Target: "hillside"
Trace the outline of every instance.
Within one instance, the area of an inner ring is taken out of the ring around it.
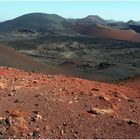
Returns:
[[[2,45],[0,45],[0,66],[8,66],[12,67],[26,70],[31,71],[43,72],[51,74],[49,73],[58,73],[56,72],[60,70],[56,70],[50,66],[48,66],[45,64],[34,59],[24,55],[18,52],[17,52],[10,48],[6,47]]]
[[[140,138],[140,122],[139,118],[140,114],[140,108],[139,97],[140,99],[139,88],[133,88],[134,81],[131,82],[131,87],[126,83],[124,84],[116,85],[85,80],[78,79],[78,78],[67,77],[60,75],[57,76],[49,75],[38,74],[10,68],[0,67],[0,113],[0,138],[21,138],[23,139],[28,138],[32,138],[36,139],[41,138],[67,138],[88,138],[97,139],[106,138],[110,139],[112,138],[119,139],[119,138],[123,139],[127,138],[134,139]],[[139,79],[135,79],[135,84],[140,82]]]
[[[135,31],[129,29],[125,30],[115,29],[105,26],[95,25],[86,26],[81,24],[78,24],[74,26],[74,29],[83,34],[85,34],[89,36],[95,37],[106,38],[111,39],[118,40],[133,41],[140,42],[140,34],[135,32]]]
[[[0,23],[0,32],[8,32],[17,30],[22,29],[26,29],[36,31],[41,31],[39,30],[43,31],[45,30],[46,32],[50,30],[62,30],[63,28],[62,24],[60,23],[66,20],[64,18],[59,16],[55,14],[51,14],[37,13],[30,13],[32,14],[27,14],[19,17],[12,20],[6,21],[2,23]]]
[[[55,34],[69,36],[89,36],[93,37],[93,35],[96,37],[106,38],[110,39],[119,40],[136,41],[140,41],[140,37],[139,33],[140,31],[140,27],[139,23],[133,20],[131,20],[127,22],[118,22],[108,23],[108,21],[96,15],[90,15],[84,18],[70,19],[66,19],[60,16],[55,14],[37,13],[29,13],[31,14],[26,14],[11,20],[10,20],[0,23],[0,33],[8,32],[9,33],[14,32],[27,33],[36,34],[34,33],[51,34]],[[133,32],[137,32],[137,34],[135,33]]]
[[[102,25],[106,25],[107,22],[102,18],[96,15],[90,15],[84,18],[78,19],[77,20],[76,18],[75,23],[78,23],[86,25],[97,24]]]

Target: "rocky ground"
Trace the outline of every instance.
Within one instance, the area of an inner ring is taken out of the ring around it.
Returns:
[[[47,75],[28,72],[22,70],[12,69],[13,68],[0,67],[0,138],[140,138],[140,92],[139,84],[140,78],[135,79],[119,84],[100,83],[100,82],[91,81],[74,78],[61,75]]]

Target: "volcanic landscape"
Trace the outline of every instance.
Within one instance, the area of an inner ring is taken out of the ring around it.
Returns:
[[[27,138],[42,139],[46,138],[79,139],[77,138],[86,139],[120,139],[128,138],[135,139],[140,138],[140,51],[140,23],[136,21],[131,20],[127,22],[109,21],[105,20],[98,16],[94,15],[90,15],[84,18],[78,19],[67,19],[55,14],[31,13],[0,23],[0,139],[13,138],[23,139]]]

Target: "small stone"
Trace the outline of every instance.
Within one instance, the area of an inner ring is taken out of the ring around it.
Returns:
[[[53,133],[57,132],[53,129],[52,132]]]
[[[31,117],[31,121],[36,122],[36,119],[33,117]]]
[[[99,89],[95,88],[90,89],[94,91],[99,91]]]
[[[36,130],[34,132],[33,130],[32,136],[35,137],[40,137],[40,132]]]
[[[134,100],[132,99],[128,99],[129,102],[134,102]]]
[[[72,104],[73,102],[74,101],[69,101],[70,102],[67,104]]]
[[[37,121],[42,119],[42,116],[38,114],[35,116],[35,117]]]
[[[45,119],[44,117],[43,121],[47,121],[46,117]]]
[[[17,98],[14,102],[14,103],[18,103],[19,101]]]
[[[104,97],[103,96],[99,96],[100,101],[101,100],[104,100]]]
[[[6,125],[6,118],[0,117],[0,124],[2,125]]]
[[[36,84],[37,82],[37,80],[33,80],[33,83]]]
[[[64,135],[64,130],[62,130],[60,131],[61,135]]]
[[[33,136],[33,133],[32,132],[27,135],[32,136]]]
[[[63,123],[63,126],[67,126],[67,123]]]
[[[74,138],[78,138],[78,135],[77,134],[73,134]]]
[[[12,92],[7,95],[9,96],[14,96],[14,93]]]
[[[46,96],[45,99],[46,101],[50,101],[49,100]]]
[[[113,113],[113,110],[109,109],[102,109],[96,108],[92,108],[88,111],[86,111],[90,114],[101,115]]]
[[[39,106],[36,102],[35,106]]]
[[[8,125],[11,125],[12,123],[12,117],[11,116],[7,118],[5,119],[7,120],[5,120]]]
[[[38,111],[32,111],[33,113],[38,114],[40,112]]]
[[[59,89],[60,92],[64,90],[63,89]]]
[[[137,123],[135,122],[131,120],[130,119],[127,123],[130,125]]]

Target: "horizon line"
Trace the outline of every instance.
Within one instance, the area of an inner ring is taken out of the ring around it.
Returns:
[[[52,13],[47,12],[49,13],[43,12],[30,12],[32,13],[28,13],[22,14],[18,16],[8,19],[2,21],[1,19],[0,22],[5,22],[6,21],[13,20],[19,17],[30,14],[38,14],[36,13],[44,14],[48,14],[52,15],[50,14],[54,15],[53,14],[63,17],[61,18],[70,19],[80,19],[85,18],[89,16],[99,16],[101,18],[105,20],[113,20],[117,22],[127,22],[131,20],[138,22],[139,20],[130,19],[126,20],[117,20],[113,18],[102,18],[103,17],[97,14],[92,14],[94,15],[90,14],[86,16],[80,17],[73,18],[75,17],[69,17],[61,16],[60,14]]]

